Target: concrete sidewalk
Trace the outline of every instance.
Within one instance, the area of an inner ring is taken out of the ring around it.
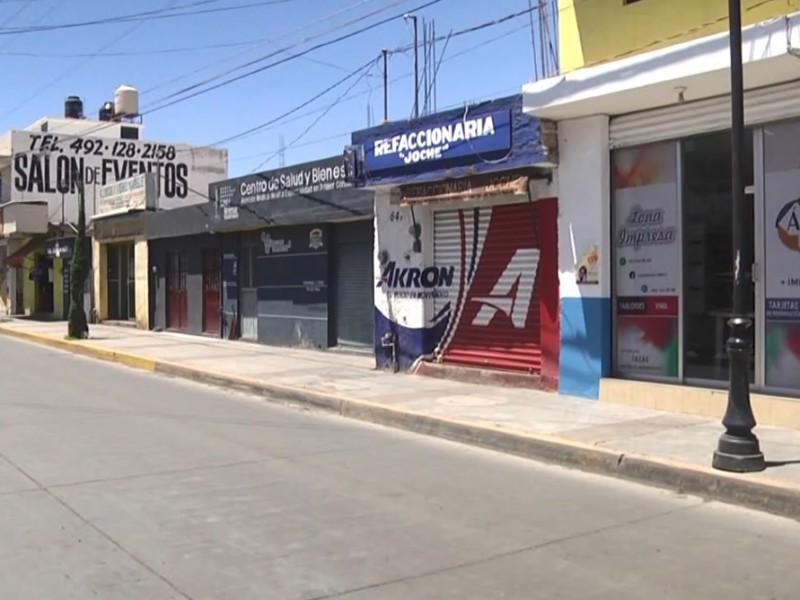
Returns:
[[[770,465],[766,472],[750,475],[732,475],[710,470],[711,455],[722,430],[719,421],[610,404],[528,390],[491,387],[374,370],[374,358],[331,351],[327,352],[280,348],[167,333],[157,333],[112,326],[92,326],[90,340],[78,342],[65,341],[66,324],[13,320],[0,323],[0,333],[88,356],[151,371],[255,393],[271,400],[330,410],[351,417],[594,472],[625,478],[800,519],[800,430],[758,426],[757,432]]]

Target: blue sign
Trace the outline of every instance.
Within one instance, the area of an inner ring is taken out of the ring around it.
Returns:
[[[369,172],[392,170],[474,156],[489,155],[511,151],[511,110],[501,110],[494,112],[474,115],[466,114],[433,124],[419,125],[414,129],[388,137],[380,138],[370,141],[365,149],[365,157],[366,167]]]

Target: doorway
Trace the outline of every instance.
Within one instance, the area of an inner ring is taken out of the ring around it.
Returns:
[[[167,266],[166,289],[167,300],[166,325],[168,329],[179,330],[185,330],[188,324],[187,271],[187,258],[185,253],[181,252],[167,253]]]
[[[219,251],[215,249],[203,250],[203,332],[220,336],[221,326],[221,259]]]
[[[729,361],[726,345],[730,332],[727,322],[732,315],[733,257],[732,236],[731,166],[730,132],[726,131],[692,138],[682,142],[683,203],[683,367],[685,380],[724,381],[728,378]],[[748,229],[754,233],[745,240],[748,245],[749,256],[755,257],[755,234],[754,156],[753,135],[750,131],[745,137],[743,182],[746,192]],[[755,287],[751,286],[745,309],[751,320],[755,318]],[[752,356],[749,368],[750,378],[754,380],[756,360]],[[754,342],[755,326],[749,329],[750,342]]]
[[[44,255],[36,255],[36,259],[34,272],[36,285],[36,303],[35,312],[41,315],[54,313],[54,296],[53,273],[53,263],[52,259]]]
[[[126,321],[135,319],[135,276],[134,243],[108,244],[107,251],[108,312],[109,319]]]

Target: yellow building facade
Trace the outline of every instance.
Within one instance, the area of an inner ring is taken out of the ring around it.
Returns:
[[[723,32],[728,28],[728,0],[559,0],[559,34],[560,68],[563,73]],[[800,7],[789,0],[742,0],[742,21],[745,26],[795,12]]]

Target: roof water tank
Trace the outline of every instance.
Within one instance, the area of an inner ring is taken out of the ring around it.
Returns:
[[[80,97],[76,96],[70,96],[65,100],[64,107],[64,115],[66,118],[77,119],[83,119],[83,103]]]
[[[114,107],[114,103],[109,101],[103,104],[99,111],[99,121],[112,121],[114,117],[115,113]]]
[[[116,115],[125,116],[134,116],[139,114],[139,94],[137,89],[128,85],[120,85],[115,92],[114,109]]]

